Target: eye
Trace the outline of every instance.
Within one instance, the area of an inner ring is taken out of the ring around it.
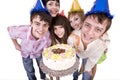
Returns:
[[[35,24],[38,26],[41,24],[37,23]]]
[[[86,28],[90,28],[90,24],[86,23],[84,25]]]
[[[41,24],[38,22],[34,22],[35,25],[38,26]]]
[[[101,32],[103,31],[99,28],[96,28],[96,32],[100,33]]]
[[[59,30],[65,27],[61,26],[54,26],[54,30]]]
[[[58,27],[61,28],[63,28],[63,26]]]
[[[43,25],[45,28],[50,26],[47,24],[49,23],[47,23]]]
[[[60,4],[58,2],[54,5],[56,6],[60,6]]]
[[[53,3],[48,3],[49,6],[53,5],[51,4]]]
[[[77,18],[73,19],[76,21],[79,19]]]

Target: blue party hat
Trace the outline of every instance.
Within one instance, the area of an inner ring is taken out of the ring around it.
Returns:
[[[41,11],[46,13],[49,14],[48,10],[45,8],[41,0],[37,0],[36,4],[32,10],[31,10],[30,14],[33,12]]]
[[[113,17],[114,16],[110,14],[109,7],[108,0],[96,0],[93,7],[92,7],[90,11],[86,13],[86,17],[87,16],[91,14],[99,13],[103,13],[106,14],[111,20]]]

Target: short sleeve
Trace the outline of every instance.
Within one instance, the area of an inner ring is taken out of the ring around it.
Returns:
[[[22,26],[23,25],[19,26],[11,26],[7,28],[9,34],[11,38],[15,39],[20,38],[25,38],[26,36],[27,31],[28,33],[29,27],[24,25]]]

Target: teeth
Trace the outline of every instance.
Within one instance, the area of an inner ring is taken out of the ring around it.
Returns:
[[[37,31],[38,34],[42,34],[42,32]]]
[[[55,11],[51,11],[52,14],[56,14],[58,12]]]

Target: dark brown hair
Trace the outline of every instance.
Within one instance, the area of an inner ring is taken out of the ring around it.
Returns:
[[[110,27],[112,23],[112,19],[109,18],[106,14],[102,13],[93,13],[95,14],[91,14],[85,17],[85,19],[89,16],[95,18],[93,19],[97,18],[97,21],[101,24],[106,20],[107,20],[107,24],[106,29],[104,33],[109,30]]]
[[[44,12],[40,11],[34,11],[36,12],[32,12],[30,18],[31,23],[33,19],[37,16],[39,16],[41,21],[43,21],[48,22],[49,26],[51,25],[52,17],[48,14]]]
[[[42,0],[44,6],[46,7],[47,2],[50,1],[58,1],[56,2],[60,3],[59,0]]]
[[[68,37],[70,34],[72,30],[71,26],[68,19],[64,16],[60,15],[57,15],[57,16],[53,18],[51,28],[50,29],[52,41],[52,45],[57,44],[56,40],[60,42],[61,43],[67,44],[67,41]],[[58,26],[56,25],[62,25],[65,30],[65,34],[64,34],[63,38],[59,38],[56,34],[55,36],[54,30],[54,26]]]

